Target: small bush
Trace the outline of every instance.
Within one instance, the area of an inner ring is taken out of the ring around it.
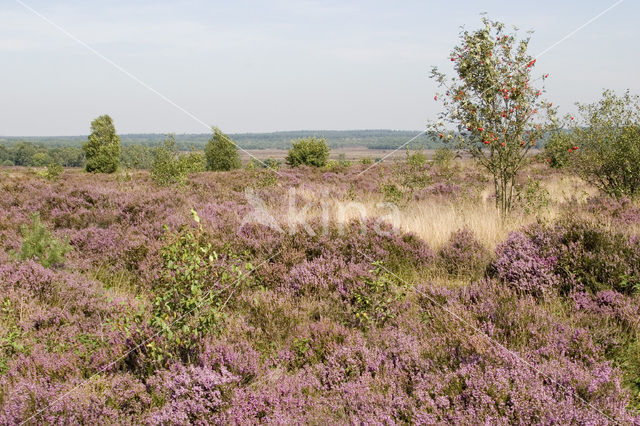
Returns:
[[[57,181],[64,170],[63,166],[61,165],[57,162],[52,162],[48,164],[44,175],[47,180],[53,181]]]
[[[174,136],[171,133],[159,146],[155,148],[153,155],[153,160],[150,171],[151,178],[157,184],[163,186],[179,183],[185,183],[188,173],[204,170],[204,160],[202,154],[194,152],[187,155],[182,155],[178,152]]]
[[[394,317],[393,304],[402,298],[403,294],[402,288],[391,275],[385,273],[380,263],[374,263],[373,277],[366,277],[357,288],[353,290],[351,304],[357,323],[361,326],[365,328],[372,325],[381,325]]]
[[[629,294],[636,290],[640,289],[640,240],[621,233],[617,233],[603,228],[602,226],[578,222],[570,222],[562,225],[555,231],[559,233],[561,251],[558,255],[558,271],[565,279],[567,291],[576,286],[581,287],[594,293],[603,290],[613,289],[619,292]]]
[[[579,105],[582,121],[573,125],[573,139],[578,151],[573,150],[574,158],[572,162],[574,170],[582,177],[605,193],[615,198],[640,196],[640,98],[626,93],[622,96],[617,96],[613,91],[605,90],[599,103]]]
[[[517,193],[517,200],[519,204],[527,214],[540,214],[550,206],[551,198],[549,191],[545,188],[544,188],[539,180],[529,177],[526,184],[522,187],[519,187]]]
[[[309,138],[302,138],[292,143],[292,148],[290,149],[286,158],[286,162],[289,166],[294,167],[305,165],[318,167],[322,167],[326,165],[329,157],[329,147],[327,146],[325,138],[320,138],[313,137]]]
[[[206,158],[204,154],[200,152],[193,151],[187,154],[183,154],[180,158],[183,165],[186,170],[190,173],[202,172],[202,171],[206,170]]]
[[[369,156],[364,156],[360,161],[360,163],[364,165],[368,165],[373,164],[374,160]]]
[[[409,165],[413,168],[421,168],[427,163],[428,159],[427,155],[420,151],[416,151],[412,153],[408,150],[406,152],[406,160]]]
[[[396,204],[403,200],[404,194],[400,188],[396,185],[391,183],[392,184],[384,184],[380,187],[384,197],[385,202]]]
[[[454,151],[449,148],[445,147],[446,148],[439,148],[434,151],[433,158],[433,162],[434,166],[447,170],[451,167],[453,160],[455,156]]]
[[[167,244],[161,249],[162,265],[162,272],[151,288],[153,294],[150,327],[160,333],[159,338],[148,344],[145,349],[147,353],[142,364],[145,373],[150,374],[158,367],[164,367],[174,360],[190,363],[195,359],[202,338],[216,330],[222,317],[221,309],[230,289],[236,285],[241,285],[240,278],[244,270],[251,269],[251,264],[245,264],[243,269],[240,260],[231,253],[219,254],[207,240],[196,212],[192,211],[194,218],[199,225],[196,231],[186,228],[174,235],[170,235]]]
[[[21,249],[19,256],[20,260],[30,259],[34,259],[46,268],[63,264],[65,256],[71,249],[68,240],[60,241],[52,237],[51,232],[41,223],[39,214],[35,213],[31,215],[31,223],[28,227],[26,225],[21,228],[23,238]]]
[[[217,128],[213,128],[214,134],[205,147],[206,165],[207,170],[216,171],[227,171],[240,168],[241,166],[241,161],[238,152],[237,146],[230,138]]]

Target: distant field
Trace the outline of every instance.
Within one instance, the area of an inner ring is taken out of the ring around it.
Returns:
[[[353,160],[357,161],[363,158],[369,157],[373,160],[382,159],[385,161],[402,158],[406,155],[406,149],[400,149],[395,150],[391,149],[370,149],[366,147],[344,147],[340,148],[332,149],[330,153],[330,159],[336,159],[341,158],[342,154],[348,160]],[[273,158],[277,160],[284,160],[287,154],[288,150],[284,149],[253,149],[239,152],[244,163],[252,156],[261,160],[269,158]],[[431,157],[433,150],[422,150]]]

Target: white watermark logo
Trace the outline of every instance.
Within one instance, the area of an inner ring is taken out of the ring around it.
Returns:
[[[327,235],[332,222],[337,225],[339,235],[344,235],[346,226],[355,221],[360,223],[361,232],[365,233],[368,229],[382,236],[390,236],[395,228],[383,225],[396,222],[399,218],[400,210],[394,203],[382,202],[371,204],[352,200],[348,201],[333,200],[326,189],[316,199],[307,199],[299,196],[296,187],[290,187],[287,194],[286,213],[274,214],[269,208],[266,203],[256,192],[252,187],[245,189],[245,197],[251,209],[243,218],[240,227],[248,225],[261,225],[281,233],[286,233],[293,235],[301,231],[306,232],[310,237],[318,234]],[[373,223],[373,227],[367,227],[367,223]]]

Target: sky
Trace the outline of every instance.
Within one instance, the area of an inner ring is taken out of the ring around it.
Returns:
[[[421,130],[441,109],[432,98],[438,87],[428,76],[432,65],[450,73],[452,69],[447,53],[457,44],[461,26],[470,30],[481,27],[481,14],[517,27],[522,36],[532,29],[531,55],[546,51],[536,62],[536,72],[551,74],[546,83],[546,97],[564,112],[575,111],[574,102],[595,102],[604,88],[640,94],[638,43],[640,39],[640,1],[625,0],[559,44],[555,44],[618,1],[578,1],[350,1],[281,0],[183,1],[0,0],[0,136],[52,136],[88,134],[91,119],[103,114],[112,115],[119,133],[206,133],[212,124],[229,133],[292,130],[402,129]],[[84,46],[24,6],[26,5],[82,42]]]

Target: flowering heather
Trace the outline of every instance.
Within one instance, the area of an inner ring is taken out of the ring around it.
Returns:
[[[382,164],[360,176],[366,164],[330,170],[308,168],[282,169],[280,176],[266,170],[194,174],[182,187],[156,188],[146,173],[133,173],[131,177],[94,175],[71,171],[55,183],[24,172],[12,173],[0,186],[0,345],[0,424],[78,424],[110,422],[120,424],[608,424],[608,416],[624,424],[638,424],[640,366],[637,280],[640,264],[638,239],[622,228],[614,232],[585,224],[559,223],[529,226],[511,234],[495,251],[494,261],[470,229],[459,230],[435,253],[428,241],[375,220],[323,223],[316,214],[322,194],[339,201],[384,200],[380,182],[392,183],[430,200],[459,197],[452,188],[475,194],[483,182],[475,171],[458,170],[445,176],[421,165],[430,183],[420,176],[409,180],[408,167]],[[19,260],[20,229],[36,211],[56,239],[68,238],[72,249],[61,266],[46,268],[33,260]],[[289,187],[296,187],[298,210],[311,198],[310,234],[301,225],[294,233],[257,223],[242,223],[253,208],[245,193],[251,188],[279,221],[287,213]],[[211,313],[211,328],[193,319],[191,312]],[[433,285],[422,278],[435,276],[445,282],[455,276],[456,285]],[[197,244],[174,244],[189,232],[197,234]],[[194,305],[206,300],[207,310]],[[177,350],[187,342],[189,351]],[[243,270],[248,276],[235,280]]]
[[[490,255],[488,251],[476,238],[473,232],[470,229],[466,228],[452,234],[449,240],[446,244],[439,249],[438,253],[441,263],[446,271],[450,274],[455,275],[467,275],[476,276],[483,273],[490,261]]]
[[[493,266],[496,272],[496,276],[517,290],[536,295],[543,295],[558,285],[558,279],[554,272],[556,260],[553,256],[545,257],[528,236],[521,232],[512,232],[507,240],[496,249],[496,259]]]

